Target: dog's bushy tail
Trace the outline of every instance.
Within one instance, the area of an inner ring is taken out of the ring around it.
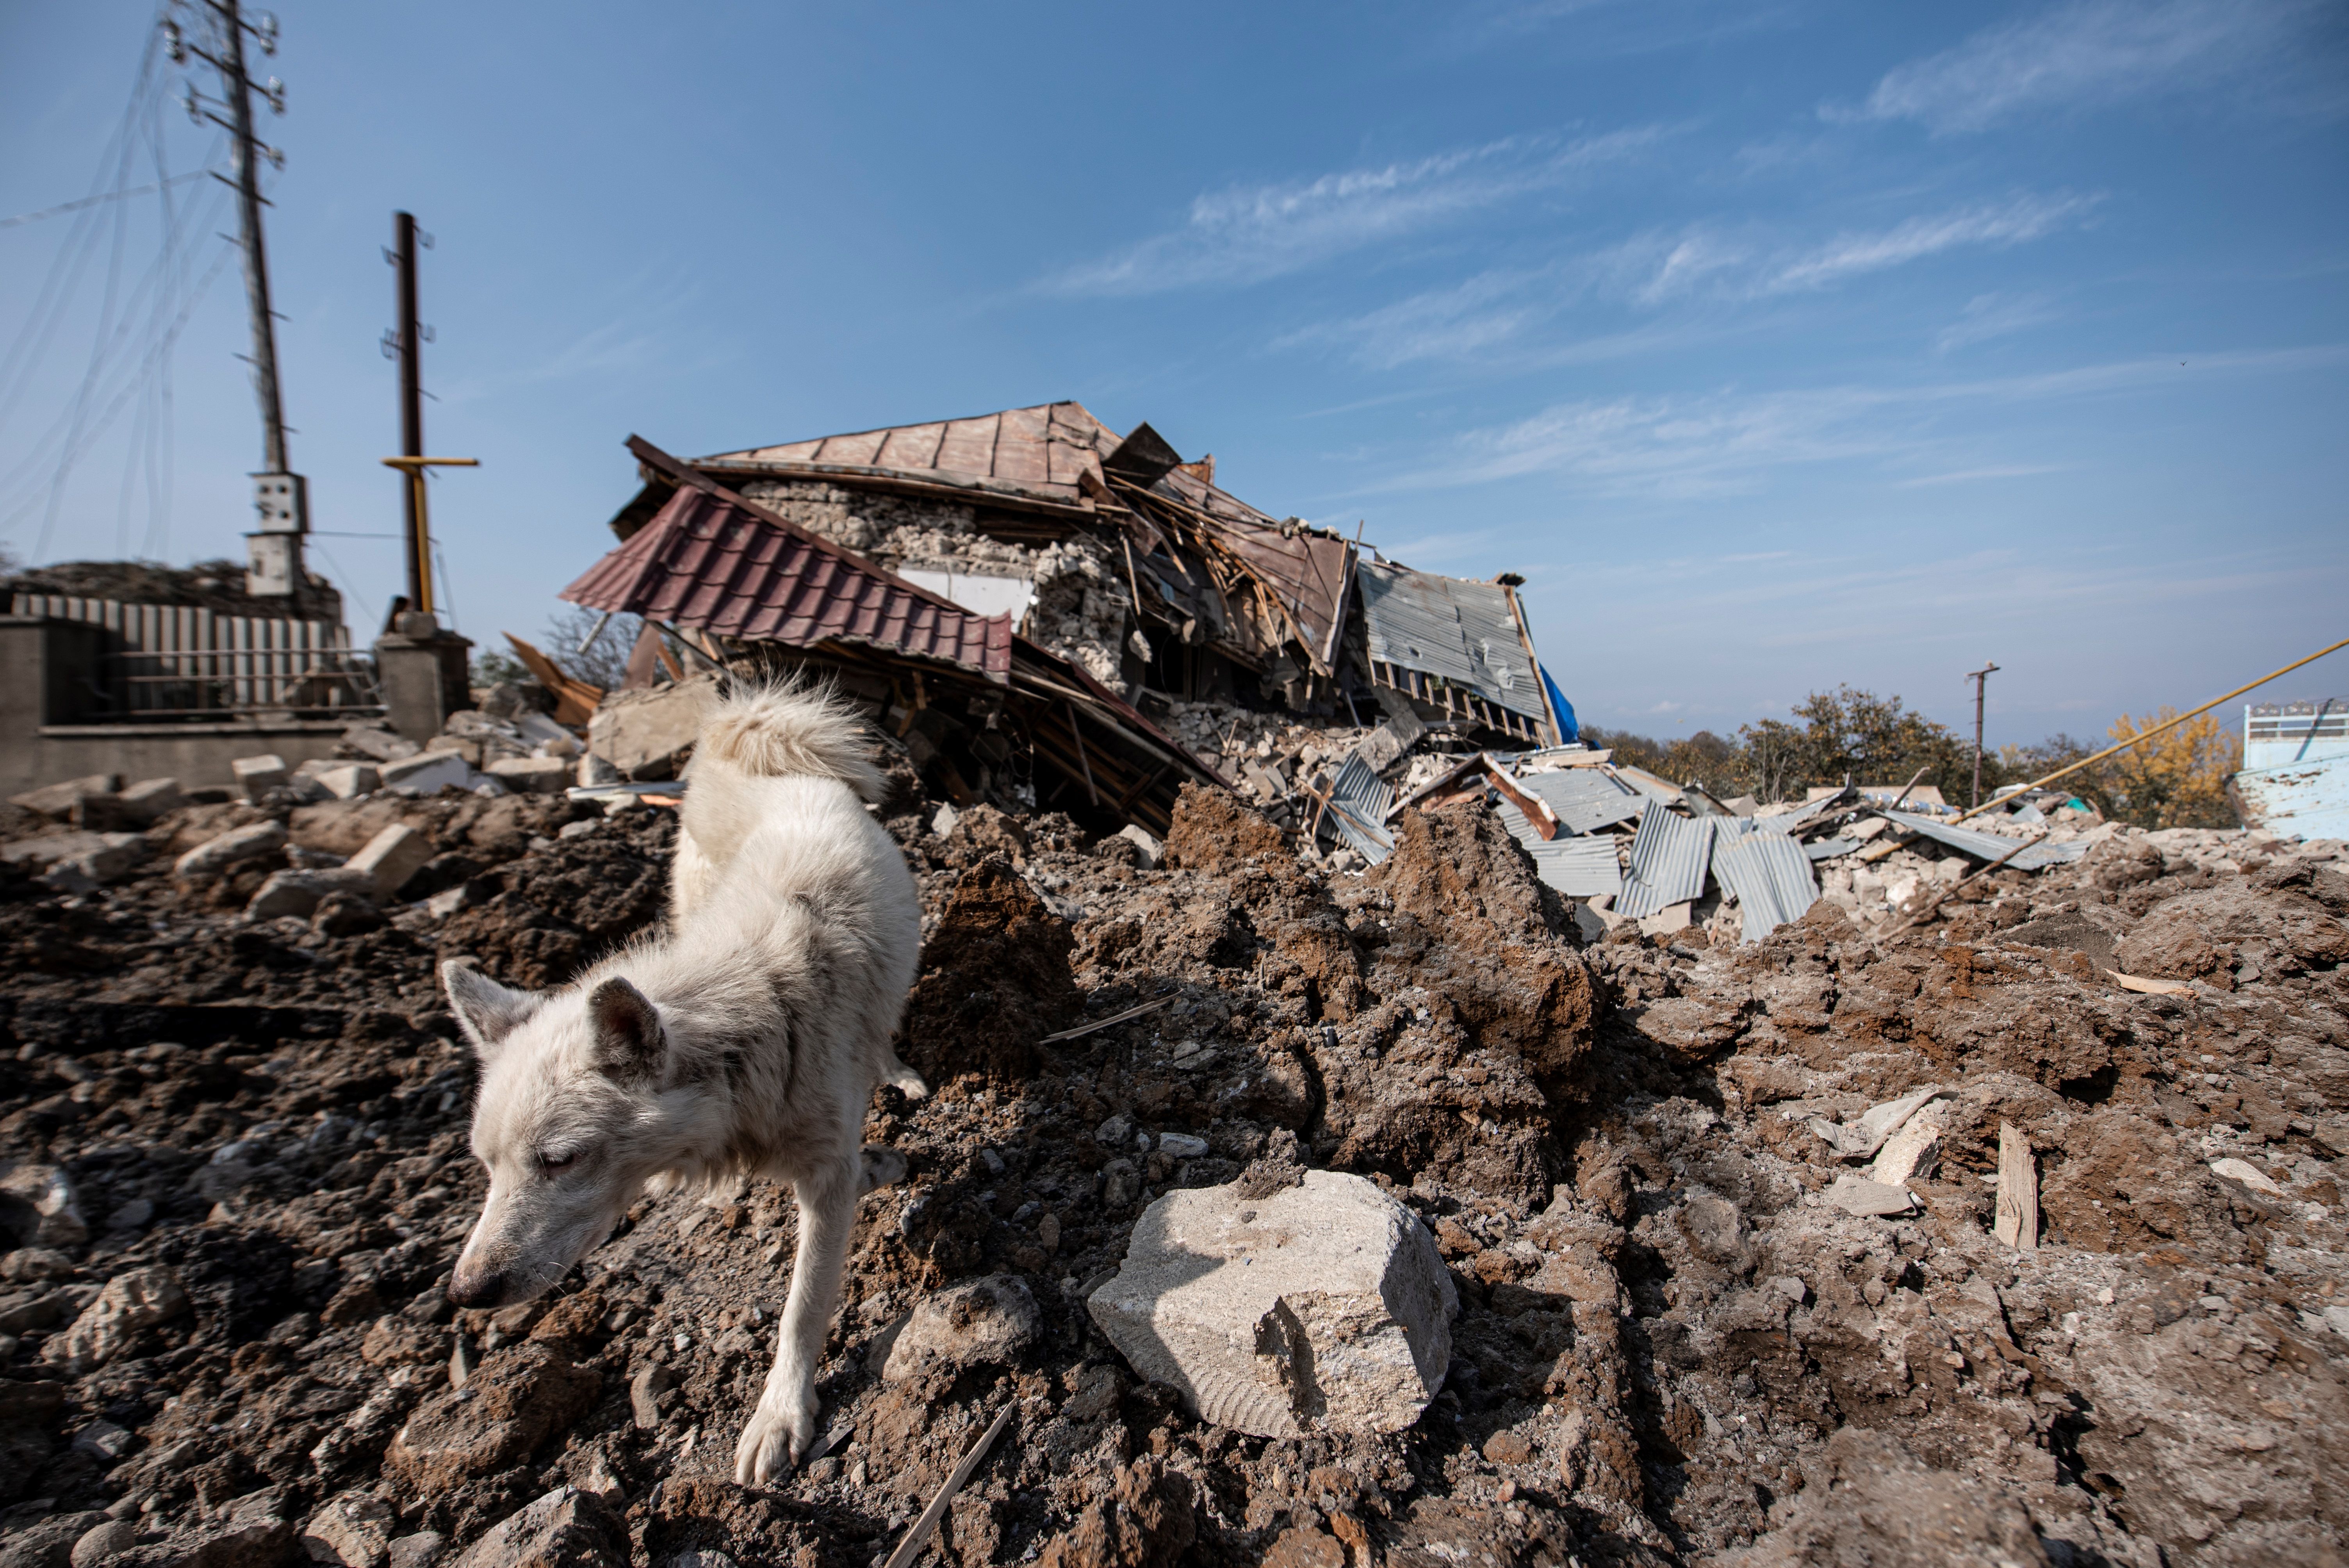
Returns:
[[[727,765],[751,776],[811,776],[839,779],[867,801],[879,801],[888,794],[888,785],[874,762],[872,747],[857,712],[830,689],[794,683],[740,686],[720,700],[705,722],[695,753],[695,766]]]

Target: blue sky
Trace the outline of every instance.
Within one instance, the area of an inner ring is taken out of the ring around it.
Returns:
[[[2349,586],[2349,26],[2340,6],[2282,0],[1947,7],[1611,0],[1434,6],[347,6],[285,0],[271,235],[294,464],[312,479],[317,552],[367,634],[399,575],[397,527],[395,373],[377,346],[390,319],[389,212],[409,206],[438,242],[424,262],[429,446],[484,463],[435,482],[435,513],[464,631],[535,630],[634,487],[627,434],[694,453],[1075,397],[1119,429],[1144,418],[1257,506],[1353,530],[1408,563],[1471,576],[1522,571],[1542,650],[1587,720],[1666,734],[1733,727],[1845,680],[1970,723],[1965,671],[1992,658],[1991,739],[2099,732],[2116,712],[2198,701],[2342,635]],[[233,255],[189,306],[231,223],[200,178],[171,188],[187,237],[160,297],[139,284],[161,253],[159,195],[94,208],[63,307],[36,311],[76,214],[0,227],[0,540],[23,557],[238,553],[257,449]],[[183,77],[166,67],[138,158],[100,168],[147,46],[148,5],[0,7],[0,218],[157,177],[202,168],[211,142],[171,103]],[[2261,695],[2349,691],[2349,652]],[[80,402],[110,277],[123,333]]]

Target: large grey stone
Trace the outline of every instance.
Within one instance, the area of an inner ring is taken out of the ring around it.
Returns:
[[[388,729],[365,726],[356,726],[345,731],[341,743],[342,748],[378,764],[393,762],[415,756],[420,749],[418,743]]]
[[[288,839],[285,824],[274,820],[264,820],[222,833],[181,855],[173,867],[173,877],[191,882],[213,881],[231,867],[253,860],[274,857],[282,851]]]
[[[394,823],[377,833],[341,869],[367,875],[377,896],[387,898],[396,894],[436,853],[430,836],[403,823]]]
[[[233,774],[241,791],[248,800],[259,802],[269,789],[287,783],[293,775],[284,758],[274,753],[234,759],[231,765]]]
[[[453,751],[428,751],[384,765],[379,771],[384,788],[408,790],[421,796],[431,796],[449,785],[462,789],[470,787],[472,770],[464,757]]]
[[[495,1526],[457,1559],[453,1568],[626,1568],[631,1559],[626,1530],[605,1504],[594,1496],[566,1484],[537,1500]]]
[[[119,774],[100,774],[64,781],[10,797],[12,804],[62,821],[71,816],[78,803],[85,797],[111,795],[120,789],[122,779]]]
[[[184,804],[184,796],[176,779],[169,777],[141,780],[130,785],[117,797],[125,816],[134,826],[145,827]]]
[[[51,1248],[78,1247],[88,1239],[89,1230],[78,1202],[78,1193],[70,1178],[57,1166],[36,1162],[12,1164],[0,1177],[0,1227],[21,1245]]]
[[[498,758],[488,763],[483,770],[515,793],[555,794],[569,787],[575,771],[575,765],[565,758],[532,756]]]
[[[713,680],[704,677],[668,686],[611,694],[600,705],[589,723],[589,750],[608,761],[625,778],[634,779],[674,779],[679,755],[694,743],[717,690]]]
[[[138,1334],[189,1310],[190,1301],[175,1272],[162,1265],[148,1265],[113,1277],[66,1332],[43,1344],[43,1359],[78,1375],[104,1365],[130,1345]]]
[[[257,921],[290,916],[306,919],[315,913],[321,902],[331,893],[345,892],[372,900],[377,892],[375,879],[366,871],[344,867],[307,870],[291,869],[274,872],[254,893],[245,911],[247,918]]]
[[[931,1373],[952,1373],[981,1364],[1008,1365],[1040,1336],[1042,1316],[1026,1284],[1016,1275],[997,1274],[936,1293],[918,1303],[888,1347],[882,1368],[884,1380],[895,1382]]]
[[[1450,1321],[1458,1309],[1455,1290],[1432,1238],[1410,1211],[1367,1179],[1336,1172],[1308,1171],[1301,1184],[1249,1199],[1239,1185],[1172,1191],[1149,1206],[1136,1225],[1121,1272],[1088,1298],[1094,1321],[1142,1377],[1174,1386],[1205,1420],[1257,1435],[1289,1439],[1312,1431],[1390,1432],[1411,1427],[1440,1387],[1450,1357]]]
[[[316,1511],[301,1532],[300,1542],[311,1562],[347,1568],[386,1568],[393,1532],[398,1529],[398,1520],[388,1504],[369,1492],[349,1492],[333,1499]]]

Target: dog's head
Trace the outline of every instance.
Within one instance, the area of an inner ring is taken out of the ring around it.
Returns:
[[[481,1081],[471,1128],[471,1147],[491,1176],[483,1212],[460,1254],[446,1295],[460,1307],[490,1307],[528,1301],[553,1285],[609,1234],[651,1176],[677,1158],[677,1107],[663,1103],[669,1047],[658,1007],[626,980],[614,976],[585,989],[534,994],[511,989],[452,962],[442,966],[442,978],[460,1025],[481,1059]]]

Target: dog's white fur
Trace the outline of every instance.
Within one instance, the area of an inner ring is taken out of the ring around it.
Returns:
[[[780,686],[739,691],[717,706],[695,748],[673,869],[669,934],[636,944],[554,992],[514,992],[456,963],[442,966],[445,986],[483,1066],[471,1145],[492,1176],[483,1212],[460,1255],[448,1294],[460,1305],[501,1305],[534,1298],[604,1240],[646,1188],[730,1188],[747,1176],[791,1184],[801,1213],[797,1253],[772,1370],[737,1449],[737,1480],[760,1485],[809,1450],[818,1413],[813,1377],[838,1293],[854,1209],[860,1193],[903,1173],[903,1157],[859,1146],[871,1093],[885,1082],[918,1097],[927,1089],[890,1047],[918,963],[919,912],[916,888],[898,847],[859,804],[884,789],[854,713],[825,694]]]

